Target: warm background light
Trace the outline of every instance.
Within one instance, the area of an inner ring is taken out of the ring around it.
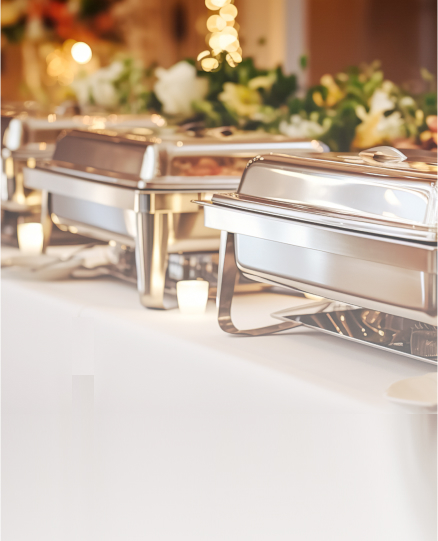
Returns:
[[[238,12],[237,8],[233,5],[231,0],[205,0],[205,5],[209,10],[219,12],[212,15],[207,19],[206,25],[209,32],[206,38],[206,43],[210,47],[211,51],[204,51],[198,55],[198,60],[202,69],[207,72],[216,71],[224,60],[232,67],[236,67],[236,65],[242,61],[242,51],[240,45],[238,34],[239,25],[235,21]]]
[[[92,51],[89,45],[83,42],[77,42],[72,46],[71,50],[71,54],[73,58],[77,63],[82,64],[86,64],[91,60],[92,56]]]

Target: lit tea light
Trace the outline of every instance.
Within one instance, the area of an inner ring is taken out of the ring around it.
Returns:
[[[177,282],[177,296],[179,308],[182,313],[189,314],[201,314],[205,312],[208,299],[209,283],[203,280],[186,280]]]
[[[41,223],[22,223],[17,226],[18,245],[21,251],[28,255],[40,255],[43,250],[43,228]]]

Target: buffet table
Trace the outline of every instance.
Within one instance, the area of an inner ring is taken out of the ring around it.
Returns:
[[[3,531],[5,540],[218,540],[359,541],[436,539],[436,414],[401,409],[384,398],[385,389],[394,381],[435,371],[433,366],[322,334],[299,329],[272,336],[249,338],[228,336],[218,328],[213,301],[203,316],[185,316],[178,311],[154,311],[141,308],[135,287],[110,279],[43,282],[19,280],[9,272],[2,279],[3,481]],[[234,320],[243,327],[270,323],[269,313],[304,301],[287,295],[262,294],[237,297]]]

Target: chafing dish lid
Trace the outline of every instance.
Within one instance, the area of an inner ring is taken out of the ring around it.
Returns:
[[[143,189],[202,189],[206,187],[221,189],[231,189],[236,186],[249,158],[259,153],[276,151],[287,153],[305,151],[323,151],[325,147],[316,141],[295,141],[283,136],[256,133],[243,135],[238,133],[227,136],[214,132],[202,137],[198,137],[171,131],[155,133],[149,130],[131,128],[127,130],[113,129],[89,130],[73,130],[66,133],[58,140],[52,160],[42,165],[42,167],[87,179]]]
[[[134,130],[152,133],[166,124],[165,120],[159,115],[155,114],[149,115],[119,115],[113,114],[105,116],[97,114],[93,115],[78,115],[64,116],[54,113],[43,114],[39,111],[14,109],[2,109],[2,144],[12,151],[23,150],[27,144],[41,142],[54,143],[62,130],[85,129],[91,128],[96,130],[129,127],[134,126]]]
[[[224,205],[251,211],[348,229],[425,242],[436,242],[438,201],[437,192],[437,153],[416,150],[402,151],[388,147],[377,147],[360,153],[341,154],[337,153],[313,154],[292,157],[279,155],[259,156],[249,163],[240,183],[237,193],[227,194],[215,194],[212,200],[214,204]]]

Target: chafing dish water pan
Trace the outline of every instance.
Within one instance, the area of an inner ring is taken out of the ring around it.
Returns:
[[[288,153],[304,151],[323,151],[323,146],[317,142],[296,142],[283,137],[256,134],[245,136],[237,134],[225,136],[220,131],[200,138],[176,133],[165,136],[149,136],[130,131],[96,130],[90,131],[72,130],[58,140],[53,159],[25,169],[25,185],[30,188],[39,189],[49,196],[46,213],[51,215],[55,223],[71,231],[109,242],[135,253],[134,274],[126,264],[124,274],[131,279],[135,273],[142,304],[149,308],[170,308],[176,306],[176,294],[166,288],[166,275],[169,269],[169,255],[219,253],[219,234],[204,226],[202,210],[191,201],[197,198],[210,198],[215,191],[236,189],[248,159],[258,154],[276,151]],[[203,268],[205,259],[198,264]]]
[[[294,157],[275,155],[260,157],[247,166],[237,192],[215,194],[211,201],[198,202],[204,207],[205,225],[222,231],[218,285],[219,325],[224,331],[235,334],[259,335],[304,325],[430,362],[437,363],[436,335],[437,315],[436,293],[437,217],[437,154],[418,151],[401,151],[388,147],[378,147],[359,154],[339,155],[335,153]],[[310,311],[307,307],[273,314],[283,322],[265,328],[238,330],[231,320],[231,305],[236,277],[240,271],[246,278],[278,285],[323,297]]]

